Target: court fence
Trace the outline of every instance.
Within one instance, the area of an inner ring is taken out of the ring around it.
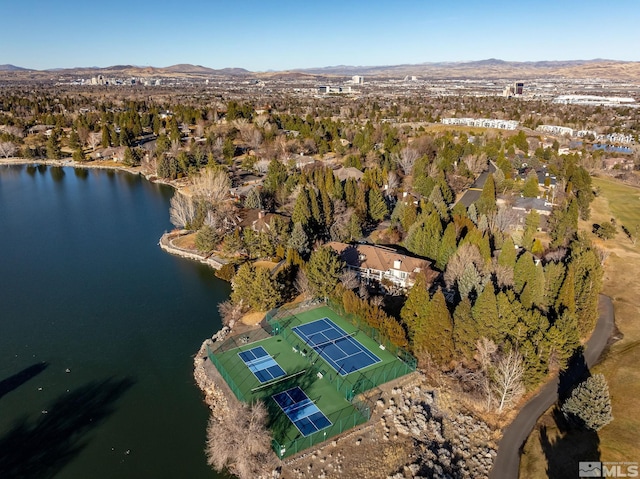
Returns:
[[[273,310],[266,314],[266,323],[271,326],[271,334],[282,336],[294,349],[306,356],[312,366],[333,385],[349,401],[359,394],[385,383],[415,371],[417,366],[417,360],[406,350],[392,343],[377,329],[369,325],[361,317],[346,312],[341,304],[331,301],[324,303],[316,300]],[[318,307],[321,303],[328,307],[363,333],[378,343],[381,349],[386,349],[399,360],[389,363],[383,363],[376,367],[369,367],[364,371],[350,374],[344,377],[335,372],[329,363],[324,360],[317,352],[298,337],[291,329],[306,322],[295,314]]]
[[[234,380],[233,375],[229,373],[216,356],[208,344],[207,346],[207,354],[210,360],[214,365],[233,393],[234,393],[238,400],[245,402],[250,402],[246,396],[242,392]]]
[[[370,409],[363,401],[353,401],[350,407],[346,407],[327,416],[332,424],[326,428],[315,432],[307,436],[300,436],[290,441],[283,441],[281,442],[274,438],[272,441],[272,447],[278,457],[282,459],[314,446],[357,426],[367,422],[370,418]]]

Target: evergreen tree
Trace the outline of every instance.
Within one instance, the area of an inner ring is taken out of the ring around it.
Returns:
[[[294,250],[300,254],[300,255],[305,256],[309,251],[309,239],[304,229],[304,228],[300,222],[295,223],[288,241],[288,247]]]
[[[75,150],[81,147],[80,140],[78,133],[75,128],[73,128],[70,133],[69,138],[69,147],[74,150]]]
[[[525,219],[525,227],[524,231],[523,236],[522,246],[526,249],[530,251],[532,248],[535,234],[540,224],[540,214],[536,211],[532,209]]]
[[[111,137],[109,129],[107,125],[103,125],[101,131],[101,145],[104,149],[105,148],[109,147],[111,144]]]
[[[220,242],[221,238],[217,231],[212,227],[206,224],[204,224],[196,234],[195,239],[195,245],[199,252],[207,253],[214,249],[217,245]]]
[[[573,315],[576,313],[575,279],[575,267],[570,264],[568,268],[563,282],[557,297],[555,305],[555,309],[558,314],[563,314],[565,311]]]
[[[313,252],[306,266],[305,271],[309,284],[316,297],[322,298],[326,298],[330,297],[338,282],[344,264],[333,249],[326,246]]]
[[[349,217],[348,224],[348,231],[349,239],[353,241],[354,240],[359,240],[363,237],[363,233],[361,225],[361,221],[358,215],[354,214]]]
[[[62,157],[62,153],[60,143],[61,130],[57,127],[52,130],[48,139],[46,143],[46,148],[47,158],[52,159],[59,159]]]
[[[279,285],[271,275],[269,269],[262,267],[255,267],[249,263],[244,263],[238,270],[232,281],[232,292],[231,297],[235,304],[242,303],[255,310],[264,311],[272,309],[282,301]]]
[[[292,223],[299,223],[304,226],[308,225],[312,217],[310,201],[308,192],[306,188],[300,189],[300,191],[295,203],[292,215]]]
[[[265,178],[264,183],[264,187],[267,192],[271,193],[275,193],[278,189],[284,185],[287,179],[288,175],[286,167],[277,159],[273,159],[269,164]]]
[[[324,220],[322,216],[322,208],[318,198],[318,196],[314,188],[310,188],[308,191],[310,208],[314,226],[324,225]]]
[[[367,207],[365,187],[364,184],[360,184],[356,189],[355,196],[354,209],[355,207],[356,214],[363,218],[366,218],[367,212]]]
[[[245,199],[244,203],[244,207],[250,209],[262,209],[263,205],[262,204],[262,199],[258,188],[255,187],[250,190]]]
[[[471,303],[468,298],[464,298],[457,306],[454,312],[453,319],[454,328],[453,329],[453,336],[456,351],[469,361],[472,360],[476,350],[476,343],[480,336],[478,325],[472,314]]]
[[[478,337],[485,337],[496,340],[499,339],[496,335],[499,325],[497,299],[493,283],[489,281],[482,292],[478,297],[472,309],[473,318],[477,325]]]
[[[528,175],[523,188],[522,195],[529,198],[537,198],[539,194],[538,181],[538,176],[534,172]]]
[[[489,215],[497,210],[496,198],[495,181],[493,175],[491,172],[488,176],[479,199],[476,203],[476,206],[478,214],[484,214]]]
[[[560,291],[566,272],[564,264],[560,262],[549,262],[544,267],[545,280],[544,303],[545,308],[555,308],[556,301]]]
[[[515,245],[512,238],[510,236],[504,241],[498,260],[498,264],[507,267],[514,268],[516,263],[516,254]]]
[[[83,150],[81,147],[79,147],[75,149],[73,153],[72,158],[74,161],[81,162],[86,160]]]
[[[437,256],[436,267],[443,271],[444,271],[449,260],[455,252],[457,248],[456,237],[456,231],[455,224],[451,222],[447,225],[440,243]]]
[[[566,418],[571,421],[594,431],[598,431],[613,420],[610,396],[608,386],[604,375],[600,374],[595,374],[577,386],[572,392],[569,398],[562,404],[561,409]]]
[[[383,197],[378,188],[374,188],[369,191],[368,200],[368,207],[369,217],[376,221],[383,221],[388,214],[388,210],[387,205]]]
[[[325,190],[321,190],[321,194],[320,198],[322,206],[322,215],[324,219],[324,225],[328,230],[333,223],[333,203],[330,198],[329,194]]]
[[[345,200],[348,206],[355,207],[356,199],[356,192],[358,188],[356,181],[352,178],[348,178],[345,183],[344,190],[345,196]]]
[[[536,274],[536,268],[534,263],[533,256],[528,252],[526,252],[520,256],[517,261],[514,270],[514,288],[517,294],[521,294],[526,284],[535,280]]]

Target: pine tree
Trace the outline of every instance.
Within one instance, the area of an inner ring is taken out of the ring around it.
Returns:
[[[349,217],[348,224],[348,231],[349,239],[353,241],[354,240],[360,240],[363,235],[361,224],[361,220],[357,214],[353,214]]]
[[[292,223],[299,223],[304,226],[308,225],[310,221],[312,216],[309,195],[307,189],[303,187],[300,191],[295,203],[292,215]]]
[[[522,195],[529,198],[534,198],[538,197],[539,193],[538,182],[538,176],[534,173],[528,176],[526,180],[523,188]]]
[[[262,200],[259,189],[255,187],[250,190],[245,199],[244,203],[244,207],[250,209],[262,209]]]
[[[578,424],[594,431],[598,431],[613,420],[611,404],[607,382],[603,374],[595,374],[577,386],[572,392],[570,396],[562,405],[561,410],[567,419]]]
[[[47,158],[52,159],[59,159],[62,157],[62,153],[60,145],[60,140],[61,130],[57,127],[52,130],[48,139],[46,143],[46,148]]]
[[[445,298],[441,289],[438,289],[431,299],[430,305],[426,319],[427,325],[428,343],[425,345],[430,354],[432,359],[439,365],[444,366],[452,359],[454,354],[453,335],[453,324],[451,316],[447,307]]]
[[[330,297],[338,282],[344,264],[340,259],[335,251],[326,246],[313,252],[306,266],[305,271],[310,286],[316,297],[325,298]]]
[[[555,309],[558,314],[562,314],[566,311],[573,315],[576,313],[575,279],[575,268],[571,263],[568,268],[563,282],[557,297],[555,304]]]
[[[320,225],[324,225],[324,222],[322,214],[322,209],[317,193],[313,187],[308,190],[309,197],[309,201],[314,227],[316,227]]]
[[[478,325],[472,314],[471,303],[468,298],[464,298],[457,306],[454,312],[453,319],[454,328],[453,329],[453,336],[456,351],[468,360],[473,359],[476,347],[476,343],[480,336]]]
[[[526,284],[535,280],[536,272],[533,256],[528,252],[526,252],[520,256],[517,261],[514,270],[514,288],[517,294],[521,294]]]
[[[309,251],[309,239],[304,229],[304,228],[300,222],[295,222],[294,226],[288,241],[288,247],[294,250],[300,254],[300,255],[305,256]]]
[[[437,256],[436,267],[443,271],[444,271],[449,260],[455,252],[457,248],[456,237],[456,231],[455,224],[451,222],[447,225],[440,243]]]
[[[478,297],[472,309],[472,314],[476,323],[479,337],[486,337],[490,339],[500,339],[495,335],[499,328],[499,319],[498,314],[497,299],[493,283],[489,281],[482,292]]]
[[[484,214],[488,215],[492,213],[497,210],[496,197],[495,184],[494,175],[490,173],[487,177],[487,179],[483,187],[480,197],[476,203],[477,210],[478,214]]]
[[[370,218],[376,221],[383,221],[388,214],[388,210],[387,205],[383,197],[378,188],[374,188],[369,191],[368,200],[368,210]]]
[[[498,260],[498,264],[507,267],[514,268],[516,263],[516,254],[515,245],[512,238],[510,236],[504,241]]]

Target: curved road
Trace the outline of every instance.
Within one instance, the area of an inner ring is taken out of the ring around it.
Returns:
[[[540,416],[557,401],[559,379],[557,375],[552,379],[523,407],[514,420],[505,430],[498,447],[498,452],[489,476],[492,479],[518,479],[521,450],[524,444]],[[611,297],[600,294],[598,307],[600,313],[598,321],[594,330],[584,349],[584,357],[587,367],[590,368],[595,365],[608,342],[614,330],[614,312]],[[575,367],[579,369],[580,365],[576,363]],[[578,376],[581,371],[576,371]]]

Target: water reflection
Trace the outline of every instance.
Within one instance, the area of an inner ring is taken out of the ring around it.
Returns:
[[[26,170],[26,171],[30,176],[34,177],[37,170],[37,167],[34,165],[27,165]]]
[[[64,178],[65,174],[64,169],[61,167],[54,166],[50,168],[51,177],[56,183],[60,183]]]
[[[47,165],[43,164],[39,164],[38,166],[37,164],[37,169],[40,174],[44,175],[47,171]]]
[[[75,176],[79,179],[85,180],[87,179],[89,174],[87,169],[83,168],[74,168],[74,172]]]

